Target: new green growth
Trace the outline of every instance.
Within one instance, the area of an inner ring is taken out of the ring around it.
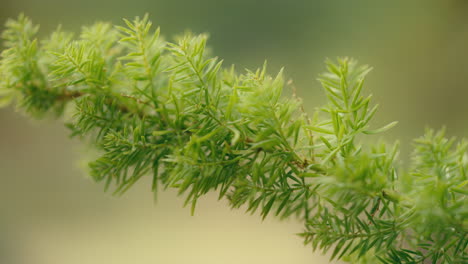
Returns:
[[[100,23],[84,27],[78,36],[58,29],[45,39],[36,39],[38,27],[22,14],[16,20],[9,20],[2,35],[4,47],[0,61],[0,100],[3,105],[14,103],[19,109],[34,117],[54,116],[63,120],[73,136],[89,142],[101,155],[89,164],[90,176],[118,194],[123,193],[142,177],[152,177],[151,190],[156,193],[160,188],[175,188],[186,197],[186,204],[195,209],[198,198],[209,192],[217,192],[220,199],[227,199],[233,208],[241,207],[265,217],[275,215],[281,218],[295,217],[305,225],[300,235],[313,249],[331,253],[331,258],[358,263],[467,263],[468,227],[467,185],[468,142],[445,138],[444,131],[427,130],[424,136],[415,140],[410,169],[405,170],[397,166],[398,144],[366,144],[366,135],[383,132],[395,123],[376,130],[368,126],[377,109],[363,90],[364,80],[370,69],[346,58],[326,62],[328,71],[318,77],[327,97],[326,105],[310,118],[303,110],[300,98],[281,96],[286,84],[281,73],[270,77],[265,67],[254,71],[239,71],[232,67],[223,67],[222,61],[206,52],[207,36],[186,34],[170,42],[160,37],[159,28],[154,30],[147,16],[128,21],[122,26]]]

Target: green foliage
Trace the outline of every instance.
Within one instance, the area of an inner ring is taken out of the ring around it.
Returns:
[[[74,112],[68,125],[72,135],[87,141],[99,151],[100,157],[89,164],[90,173],[95,180],[113,188],[117,194],[123,193],[142,177],[151,176],[153,180],[152,189],[156,194],[159,186],[177,188],[194,210],[199,197],[211,191],[217,191],[220,198],[227,198],[233,208],[244,207],[250,212],[258,212],[264,218],[271,214],[284,218],[294,216],[305,224],[301,237],[316,250],[331,252],[332,257],[359,263],[467,263],[468,225],[467,187],[468,145],[464,140],[455,146],[455,140],[445,138],[444,133],[428,130],[422,138],[416,140],[412,166],[408,171],[397,167],[398,144],[363,144],[367,135],[383,132],[397,123],[392,123],[380,129],[371,129],[369,124],[377,109],[363,93],[364,78],[371,69],[346,58],[327,62],[328,71],[319,77],[329,102],[312,118],[302,111],[300,99],[280,96],[286,85],[281,72],[275,76],[268,76],[265,65],[262,69],[237,73],[234,67],[223,68],[221,60],[209,56],[206,50],[207,36],[186,34],[171,42],[164,41],[153,28],[147,16],[130,21],[125,20],[126,26],[115,27],[106,23],[100,23],[84,28],[77,39],[59,28],[46,39],[40,42],[35,38],[38,28],[22,15],[16,20],[9,20],[2,35],[5,48],[1,54],[0,67],[0,103],[14,102],[29,114],[40,117],[53,113],[60,116],[68,106]]]

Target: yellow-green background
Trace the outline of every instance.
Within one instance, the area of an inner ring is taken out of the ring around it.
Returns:
[[[323,62],[326,57],[349,56],[375,67],[368,79],[366,89],[374,94],[374,100],[381,105],[374,125],[379,125],[398,119],[400,124],[385,136],[389,142],[400,138],[402,145],[402,158],[406,161],[411,148],[411,139],[421,134],[426,126],[438,128],[446,124],[449,135],[464,136],[468,130],[466,116],[468,112],[468,0],[404,0],[396,1],[364,0],[290,1],[220,0],[104,0],[0,0],[0,23],[23,12],[41,25],[41,34],[47,34],[60,23],[67,29],[77,31],[81,25],[103,20],[121,23],[121,17],[131,18],[147,13],[167,37],[189,29],[196,32],[210,32],[210,44],[215,54],[225,59],[226,64],[235,64],[242,68],[256,68],[267,58],[272,72],[285,65],[287,77],[293,78],[308,111],[312,112],[325,99],[315,77],[324,69]],[[53,121],[32,121],[11,109],[0,109],[0,263],[10,264],[179,263],[327,263],[326,258],[313,254],[294,233],[301,231],[301,226],[293,221],[281,222],[270,218],[262,222],[259,217],[229,210],[223,201],[217,202],[214,196],[208,196],[200,202],[195,216],[190,216],[188,208],[181,208],[183,200],[172,191],[161,193],[157,205],[153,204],[148,181],[143,181],[123,197],[117,198],[102,192],[102,186],[94,183],[82,173],[78,162],[84,154],[79,142],[69,140],[62,125]]]

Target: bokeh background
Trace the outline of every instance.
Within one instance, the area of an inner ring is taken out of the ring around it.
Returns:
[[[324,96],[316,79],[317,74],[324,70],[323,60],[347,55],[374,67],[366,84],[366,91],[374,93],[374,100],[381,105],[375,121],[375,126],[399,119],[399,125],[384,136],[387,141],[401,140],[402,158],[406,166],[411,147],[411,139],[422,134],[426,126],[437,128],[447,126],[449,136],[464,136],[468,130],[466,119],[468,112],[468,0],[399,0],[387,1],[365,0],[267,0],[131,0],[0,0],[0,24],[22,12],[41,25],[41,34],[47,34],[60,23],[69,31],[78,31],[80,26],[98,21],[121,23],[121,19],[149,13],[154,23],[161,26],[163,34],[169,37],[188,29],[197,32],[210,32],[210,44],[215,54],[225,59],[226,64],[236,64],[240,68],[257,68],[267,58],[272,72],[286,66],[286,76],[293,79],[309,113],[322,104]],[[294,234],[301,231],[301,226],[293,221],[281,222],[270,218],[262,222],[258,216],[247,215],[242,211],[232,211],[214,196],[208,196],[200,202],[195,216],[190,216],[189,209],[181,207],[183,199],[170,190],[160,194],[158,203],[154,205],[148,182],[144,180],[122,197],[113,197],[84,175],[78,163],[84,151],[79,142],[72,141],[61,124],[50,120],[32,121],[10,108],[0,110],[0,263],[10,264],[185,263],[296,263],[328,263],[326,257],[313,253]]]

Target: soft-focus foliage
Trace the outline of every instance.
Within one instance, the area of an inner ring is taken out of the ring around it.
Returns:
[[[75,136],[90,142],[100,153],[100,157],[89,164],[90,173],[96,181],[104,182],[107,188],[112,186],[117,194],[123,193],[142,177],[150,175],[153,179],[152,190],[156,193],[159,186],[177,188],[194,211],[198,198],[210,191],[217,191],[220,198],[228,198],[233,208],[246,205],[247,211],[258,212],[264,217],[272,213],[284,218],[294,215],[304,223],[304,230],[300,235],[315,249],[332,252],[332,257],[359,263],[422,263],[429,260],[435,263],[464,263],[468,260],[466,252],[467,243],[467,144],[462,142],[455,146],[454,140],[444,138],[443,132],[435,133],[429,130],[424,137],[417,139],[411,169],[407,171],[397,168],[398,145],[362,144],[364,136],[385,131],[397,123],[371,130],[369,124],[377,109],[363,93],[364,78],[371,69],[346,58],[327,62],[328,72],[319,77],[329,102],[311,118],[304,112],[300,99],[281,97],[285,84],[282,73],[273,76],[267,75],[266,66],[259,70],[237,73],[234,67],[223,69],[221,60],[210,57],[206,49],[207,36],[186,34],[173,43],[164,41],[159,35],[159,29],[153,30],[147,16],[130,21],[125,20],[126,27],[116,27],[102,22],[85,28],[77,40],[59,29],[41,43],[34,38],[38,28],[22,15],[16,20],[9,20],[3,37],[6,48],[2,53],[0,64],[0,99],[2,103],[16,102],[19,107],[34,116],[41,117],[51,113],[62,115],[67,107],[73,108],[74,115],[67,125]]]

